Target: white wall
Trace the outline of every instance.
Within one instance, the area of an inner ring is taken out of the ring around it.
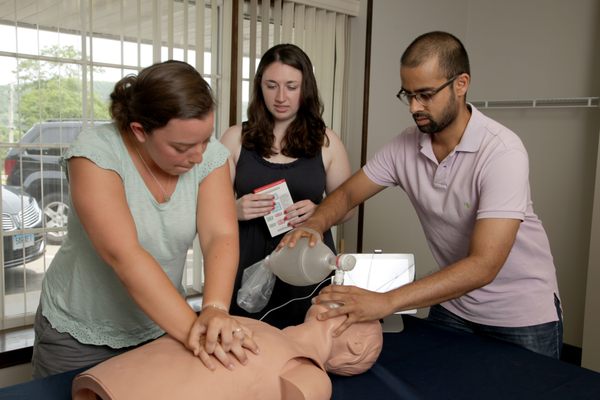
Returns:
[[[600,83],[597,77],[599,45],[597,24],[600,11],[598,0],[557,0],[550,2],[543,0],[508,0],[500,2],[489,0],[423,0],[419,1],[375,0],[374,5],[370,84],[368,157],[405,127],[414,123],[407,110],[394,96],[400,87],[399,58],[406,46],[419,34],[432,30],[447,30],[462,39],[471,57],[472,79],[469,100],[501,100],[600,96]],[[600,120],[597,109],[563,109],[493,110],[482,110],[512,129],[522,137],[530,156],[530,178],[534,208],[546,227],[554,255],[565,316],[565,343],[582,347],[583,325],[593,200]],[[365,203],[364,252],[378,247],[387,252],[415,252],[418,277],[437,268],[431,256],[416,216],[404,193],[397,189],[389,189]],[[358,110],[348,118],[351,126],[359,125]]]
[[[347,76],[345,84],[346,112],[343,123],[343,129],[340,133],[347,149],[351,164],[352,172],[360,169],[360,160],[362,137],[363,94],[364,86],[366,34],[367,28],[366,24],[367,2],[361,0],[359,17],[350,18],[348,31],[350,45],[347,51]],[[357,251],[356,243],[358,231],[358,217],[356,216],[349,221],[338,227],[338,232],[344,243],[337,249],[341,252],[353,253]]]
[[[583,347],[582,366],[595,370],[600,372],[600,317],[600,292],[597,287],[600,287],[600,246],[597,245],[600,243],[600,147],[599,145],[596,169],[595,196],[594,201],[592,221],[592,229],[590,241],[590,247],[589,264],[587,279],[586,303],[585,310],[583,342]]]

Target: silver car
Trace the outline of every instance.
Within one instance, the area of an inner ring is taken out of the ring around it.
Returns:
[[[33,197],[23,192],[18,187],[2,185],[2,221],[4,252],[4,268],[19,266],[43,256],[45,248],[44,235],[41,233],[16,233],[21,229],[42,227],[43,216],[42,211]]]

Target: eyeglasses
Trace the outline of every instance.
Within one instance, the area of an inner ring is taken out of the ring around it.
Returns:
[[[438,88],[421,92],[413,93],[408,92],[402,88],[395,96],[405,104],[410,106],[411,102],[413,98],[417,100],[421,105],[425,106],[429,105],[432,101],[434,96],[442,90],[453,82],[460,75],[456,75],[440,86]]]

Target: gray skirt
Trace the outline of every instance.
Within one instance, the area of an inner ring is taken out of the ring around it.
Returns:
[[[48,320],[42,315],[41,304],[37,310],[34,325],[34,331],[35,335],[32,359],[33,374],[33,378],[36,379],[59,373],[92,366],[112,357],[120,354],[138,346],[115,349],[105,345],[97,345],[83,344],[78,341],[69,334],[60,332],[53,328]]]

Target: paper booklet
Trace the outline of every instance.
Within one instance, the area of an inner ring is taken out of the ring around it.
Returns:
[[[270,194],[274,196],[274,209],[269,214],[264,216],[265,221],[272,237],[279,235],[292,229],[292,228],[285,219],[285,215],[284,210],[293,204],[293,201],[286,183],[285,178],[270,184],[254,189],[254,193],[259,193]]]

